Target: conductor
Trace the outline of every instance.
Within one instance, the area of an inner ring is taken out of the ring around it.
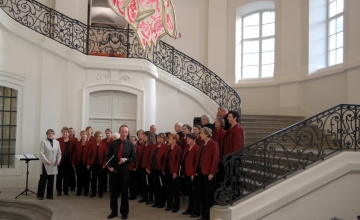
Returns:
[[[108,152],[106,156],[106,161],[113,157],[119,159],[118,163],[112,166],[107,165],[110,172],[111,178],[110,178],[112,186],[111,193],[110,207],[111,211],[107,218],[111,219],[117,216],[118,210],[118,196],[121,191],[121,197],[120,214],[122,215],[121,219],[127,219],[129,211],[128,192],[129,173],[128,169],[128,165],[135,161],[136,161],[136,153],[134,145],[128,140],[129,131],[127,125],[121,125],[119,129],[120,139],[114,140],[110,145]]]

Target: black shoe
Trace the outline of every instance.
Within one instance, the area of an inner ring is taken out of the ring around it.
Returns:
[[[52,200],[53,200],[53,197],[47,197],[47,199]]]
[[[143,203],[149,201],[147,200],[142,198],[142,199],[139,200],[138,203]]]
[[[82,194],[78,192],[76,195],[76,196],[80,196]]]
[[[173,209],[173,208],[168,207],[164,210],[167,211],[169,211]]]
[[[61,192],[59,192],[58,191],[57,196],[61,196]]]
[[[95,197],[97,195],[95,194],[91,194],[90,197]]]
[[[153,201],[150,200],[146,202],[146,205],[150,205],[153,204]]]
[[[123,219],[127,219],[127,216],[124,215],[120,218]]]
[[[68,192],[64,192],[65,197],[66,196],[69,196],[69,193]]]
[[[117,216],[117,214],[112,213],[106,217],[109,219],[111,219]]]
[[[158,205],[155,204],[151,205],[151,207],[158,207],[156,206]]]
[[[84,193],[84,196],[88,196],[88,193]]]
[[[199,217],[201,216],[198,214],[192,214],[191,213],[190,218],[194,218]]]
[[[164,208],[166,206],[164,205],[158,205],[157,208]]]
[[[40,200],[43,200],[45,198],[41,197],[37,197],[39,201]]]
[[[172,213],[175,213],[179,211],[179,209],[175,209],[175,207],[172,211]]]
[[[103,198],[103,197],[102,193],[100,196],[99,194],[99,198]]]
[[[191,214],[191,212],[185,211],[181,213],[183,214],[181,215],[187,215]]]

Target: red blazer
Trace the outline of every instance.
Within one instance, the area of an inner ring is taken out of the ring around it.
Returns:
[[[134,171],[135,169],[136,167],[137,169],[138,160],[134,161],[133,163],[131,163],[128,165],[129,171]],[[134,148],[135,147],[137,158],[139,154],[140,155],[141,146],[140,146],[136,144],[135,144]]]
[[[232,153],[243,148],[244,146],[244,131],[240,124],[235,124],[234,126],[228,129],[224,137],[224,155],[227,155]]]
[[[96,142],[96,138],[93,136],[91,136],[89,140],[89,142],[97,143]]]
[[[110,144],[114,141],[113,140],[111,137],[109,141],[108,142],[106,138],[105,138],[101,140],[103,141],[102,142],[106,144],[106,154],[108,152]]]
[[[219,149],[219,158],[220,160],[223,156],[224,154],[224,137],[226,133],[227,132],[223,129],[219,130],[214,130],[212,137],[212,140],[216,141],[218,143]]]
[[[179,139],[179,148],[180,146],[183,151],[188,145],[186,140],[186,136],[182,137],[184,138]]]
[[[73,138],[69,138],[70,146],[70,161],[72,164],[72,160],[74,152],[74,151],[76,144],[75,140]],[[57,139],[59,142],[62,155],[63,155],[64,155],[65,148],[65,144],[64,139],[63,137]],[[61,159],[61,164],[63,161],[64,157],[62,156]]]
[[[75,150],[73,156],[73,160],[72,165],[79,166],[81,161],[83,165],[86,166],[88,165],[87,160],[88,160],[88,156],[90,148],[90,142],[86,141],[84,147],[83,151],[82,148],[82,141],[80,140],[77,144],[75,148]]]
[[[177,174],[179,173],[179,169],[181,161],[182,154],[182,150],[179,146],[175,144],[175,145],[172,150],[170,154],[169,162],[170,172],[172,174],[176,173]],[[169,151],[171,149],[171,145],[169,145],[166,147],[165,154],[165,161]],[[167,162],[165,162],[163,168],[163,172],[165,171],[166,163]]]
[[[106,145],[104,142],[100,142],[98,151],[99,163],[100,165],[105,166],[106,164],[105,155],[106,157],[107,152]],[[90,146],[89,152],[88,155],[88,159],[87,161],[88,165],[92,165],[95,163],[96,155],[97,143],[92,142]]]
[[[202,161],[201,171],[203,175],[207,175],[210,174],[215,175],[216,172],[218,172],[219,151],[218,143],[210,139],[207,144],[206,146],[201,146],[200,149],[199,157],[198,162],[196,167],[197,167],[201,159],[201,163]],[[200,159],[201,150],[202,150],[202,154]]]
[[[191,149],[189,152],[190,147],[188,145],[185,149],[182,156],[182,163],[180,164],[184,164],[185,162],[185,172],[183,169],[182,173],[183,173],[187,176],[191,176],[196,174],[196,170],[198,162],[200,151],[200,150],[199,146],[195,144]],[[188,152],[187,156],[185,159],[186,152]]]
[[[76,137],[75,137],[70,139],[74,139],[74,140],[77,144],[78,140]]]
[[[147,167],[149,160],[150,150],[152,147],[153,145],[157,146],[155,145],[157,144],[151,144],[147,146],[144,145],[141,147],[139,159],[139,164],[142,166],[139,168],[147,168]]]
[[[158,151],[156,158],[157,168],[158,170],[162,170],[165,164],[166,160],[165,152],[167,149],[167,145],[163,143]],[[149,155],[149,159],[147,167],[148,170],[151,170],[152,164],[153,156],[157,147],[157,143],[156,145],[152,145]]]
[[[196,139],[196,144],[199,146],[203,145],[204,141],[202,140],[200,136]]]

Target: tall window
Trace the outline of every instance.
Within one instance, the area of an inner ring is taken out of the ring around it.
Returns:
[[[328,66],[338,64],[343,62],[343,22],[344,0],[328,0]]]
[[[273,77],[274,68],[275,46],[275,11],[257,11],[259,12],[252,13],[243,17],[242,22],[241,49],[242,47],[241,56],[241,78],[243,79],[256,78]]]
[[[17,90],[1,86],[0,87],[0,168],[10,168],[14,166],[14,160],[16,141],[17,105]]]

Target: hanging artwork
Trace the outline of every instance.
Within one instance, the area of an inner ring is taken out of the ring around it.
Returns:
[[[109,5],[116,13],[124,18],[134,29],[139,38],[143,48],[145,50],[146,46],[157,45],[159,39],[166,34],[174,38],[176,35],[176,24],[175,13],[173,5],[171,0],[108,0]]]

